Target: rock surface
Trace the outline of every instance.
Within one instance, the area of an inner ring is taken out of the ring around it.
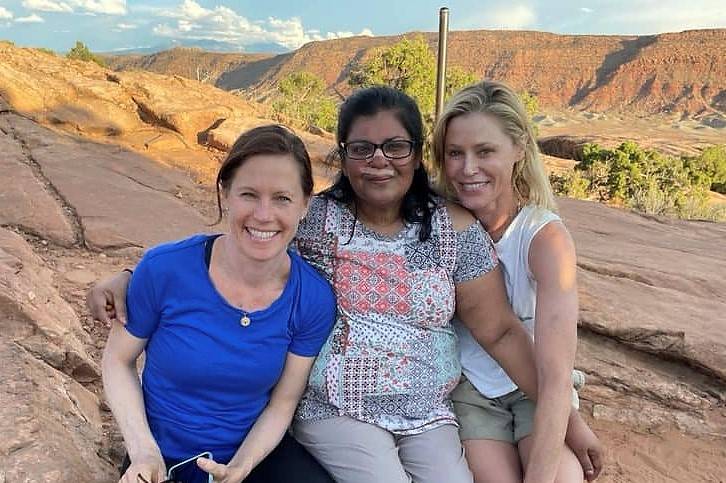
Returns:
[[[239,97],[206,84],[177,76],[172,77],[139,71],[115,73],[90,62],[72,61],[34,49],[23,49],[0,41],[0,101],[31,120],[77,135],[127,147],[166,164],[190,171],[198,180],[208,182],[214,178],[219,160],[223,157],[223,149],[241,133],[237,129],[272,123],[267,107],[245,101]],[[320,161],[333,142],[328,138],[304,134],[316,161]],[[209,133],[221,129],[225,131],[225,141],[221,142]]]
[[[91,383],[99,379],[99,367],[84,348],[91,342],[73,310],[53,286],[53,273],[20,236],[5,229],[0,230],[0,373],[3,383],[0,389],[0,428],[4,436],[0,445],[0,480],[49,482],[70,481],[113,481],[113,469],[110,463],[99,456],[104,436],[99,399],[80,383]]]

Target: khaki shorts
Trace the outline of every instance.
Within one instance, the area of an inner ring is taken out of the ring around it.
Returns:
[[[531,434],[534,420],[535,404],[526,397],[523,392],[519,390],[491,399],[484,396],[463,376],[461,381],[451,394],[455,412],[460,424],[459,434],[462,441],[476,439],[488,439],[507,442],[511,444],[516,444],[522,439]],[[576,391],[584,385],[584,373],[574,370],[573,375],[572,406],[579,410],[579,399]]]
[[[460,424],[459,434],[462,441],[476,439],[491,439],[515,444],[532,432],[535,404],[526,398],[520,389],[496,398],[488,398],[479,393],[476,388],[464,377],[460,383],[451,394],[454,409]]]

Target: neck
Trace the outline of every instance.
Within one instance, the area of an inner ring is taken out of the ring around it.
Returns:
[[[504,195],[500,196],[491,203],[481,208],[474,211],[476,218],[480,221],[494,241],[498,241],[504,233],[518,212],[519,208],[518,203],[512,191]]]
[[[290,266],[290,259],[286,252],[271,260],[263,261],[251,260],[240,255],[229,235],[225,235],[219,238],[222,255],[219,266],[230,277],[247,286],[258,287],[264,286],[270,283],[275,283],[282,279],[286,279]]]
[[[356,205],[357,214],[358,218],[370,228],[382,231],[397,231],[403,223],[400,214],[400,202],[393,206],[380,207],[358,202]]]

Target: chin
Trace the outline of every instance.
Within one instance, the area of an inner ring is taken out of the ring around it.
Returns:
[[[484,207],[491,202],[490,197],[481,194],[467,193],[458,194],[458,198],[461,205],[470,210],[480,209]]]

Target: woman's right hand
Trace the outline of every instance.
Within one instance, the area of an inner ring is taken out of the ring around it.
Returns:
[[[118,483],[140,483],[144,482],[151,483],[159,483],[165,481],[166,477],[166,468],[163,460],[160,455],[148,455],[136,459],[131,464]]]
[[[110,326],[113,318],[122,324],[126,325],[126,294],[131,275],[128,271],[124,271],[99,281],[88,290],[86,297],[86,303],[92,317]]]

